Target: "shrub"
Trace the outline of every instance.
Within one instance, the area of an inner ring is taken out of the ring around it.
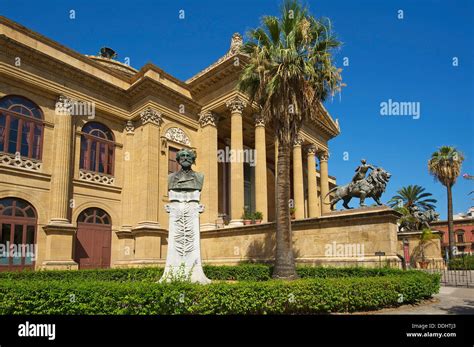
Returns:
[[[474,270],[474,255],[469,255],[467,256],[457,257],[449,261],[449,269],[452,270]]]
[[[159,280],[163,273],[163,269],[156,267],[146,267],[148,268],[110,269],[86,270],[77,271],[63,270],[37,271],[9,272],[0,272],[0,279],[33,280],[60,280],[64,281],[87,280],[129,282],[155,282]],[[273,266],[261,264],[242,264],[237,266],[220,266],[204,265],[203,268],[207,277],[213,280],[259,281],[266,281],[271,279]],[[384,276],[394,274],[406,273],[401,270],[391,268],[337,267],[318,267],[302,266],[297,268],[298,275],[302,278],[320,278],[361,277]]]
[[[159,314],[163,315],[176,314],[297,314],[363,311],[401,305],[400,298],[403,298],[403,303],[415,303],[439,291],[439,275],[420,272],[409,272],[405,274],[390,274],[375,277],[345,278],[320,278],[302,279],[290,282],[273,280],[259,282],[215,283],[208,285],[201,285],[185,283],[162,284],[143,282],[128,282],[124,283],[81,279],[75,282],[46,279],[40,279],[32,281],[19,281],[5,278],[0,283],[0,314]]]

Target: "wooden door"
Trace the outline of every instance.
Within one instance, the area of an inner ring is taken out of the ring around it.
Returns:
[[[78,227],[76,236],[75,253],[75,260],[79,265],[79,269],[85,269],[108,268],[110,267],[111,250],[111,225],[105,225],[86,223],[78,223]]]

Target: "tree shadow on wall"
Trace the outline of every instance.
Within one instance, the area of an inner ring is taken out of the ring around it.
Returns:
[[[276,244],[275,241],[275,232],[267,232],[263,240],[255,240],[250,243],[247,249],[247,253],[245,255],[249,262],[262,263],[273,263],[275,259]],[[293,247],[293,254],[295,259],[299,258],[300,254],[299,250]]]

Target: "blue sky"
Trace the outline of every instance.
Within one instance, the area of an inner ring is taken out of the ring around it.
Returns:
[[[454,145],[466,155],[462,173],[474,174],[474,73],[473,69],[474,47],[474,1],[446,0],[366,0],[354,1],[321,0],[306,2],[314,16],[328,16],[343,46],[335,55],[336,64],[343,68],[343,78],[347,86],[342,93],[324,103],[333,117],[339,119],[342,131],[340,136],[330,142],[331,157],[329,163],[330,174],[337,176],[338,184],[349,182],[361,157],[370,163],[384,167],[394,175],[382,199],[385,203],[400,187],[410,184],[421,184],[439,200],[437,205],[442,217],[446,218],[446,192],[444,187],[434,181],[427,171],[427,159],[440,145]],[[133,67],[139,68],[148,62],[152,62],[183,81],[208,66],[227,51],[231,35],[235,32],[245,33],[249,29],[257,26],[262,15],[278,13],[280,1],[272,0],[208,1],[204,0],[132,1],[89,1],[43,1],[1,0],[0,14],[5,16],[66,46],[85,54],[96,54],[103,45],[116,49],[122,62],[128,56]],[[389,100],[401,102],[418,102],[421,110],[419,120],[409,116],[380,116],[380,103]],[[454,188],[454,212],[465,212],[474,202],[474,195],[467,195],[474,187],[474,182],[460,178]],[[70,10],[75,10],[75,19],[69,19]],[[179,10],[184,10],[185,19],[179,19]],[[349,58],[349,66],[343,66],[344,57]],[[458,58],[458,66],[453,66],[453,57]],[[398,18],[399,10],[403,10],[403,19]],[[344,160],[345,151],[349,156],[349,160]]]

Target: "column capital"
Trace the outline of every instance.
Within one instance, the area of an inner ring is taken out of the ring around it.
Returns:
[[[226,104],[227,108],[229,108],[232,113],[242,113],[247,104],[245,100],[242,98],[238,96],[235,96],[227,101]]]
[[[207,110],[209,111],[204,111],[200,113],[199,114],[199,121],[200,125],[202,128],[209,125],[216,127],[217,125],[218,119],[218,115],[214,112]]]
[[[302,137],[299,135],[298,134],[294,140],[293,146],[296,147],[296,146],[300,146],[302,145],[304,141]]]
[[[307,155],[310,156],[314,156],[317,152],[317,147],[314,145],[309,145],[311,146],[307,147]]]
[[[254,119],[255,127],[265,127],[265,121],[264,117],[260,114],[254,114]]]
[[[60,95],[59,95],[55,104],[55,113],[59,115],[71,115],[71,108],[73,101],[70,97],[69,97],[62,94]]]
[[[135,127],[133,122],[130,120],[126,122],[124,129],[126,134],[134,134]]]
[[[160,126],[162,122],[162,113],[161,113],[150,107],[147,107],[145,110],[140,113],[140,117],[143,125],[147,124],[148,123],[154,124],[158,126]]]
[[[329,157],[329,153],[327,151],[323,150],[317,152],[318,159],[321,161],[328,161]]]

